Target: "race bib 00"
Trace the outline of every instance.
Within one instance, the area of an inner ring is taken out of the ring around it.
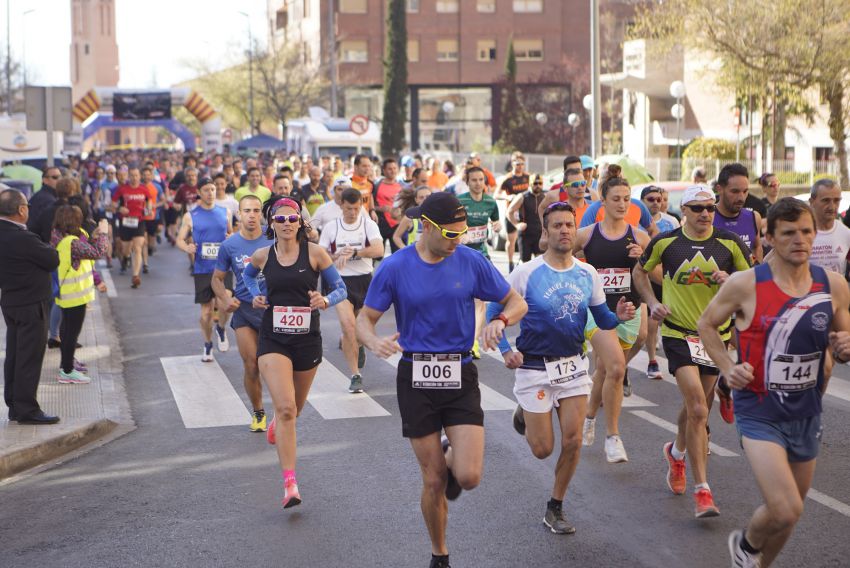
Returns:
[[[309,332],[311,323],[312,311],[310,307],[296,307],[274,306],[273,311],[273,330],[275,333],[290,334],[305,334]]]
[[[461,389],[461,354],[439,354],[413,353],[412,358],[412,388],[427,389]]]
[[[586,355],[582,354],[577,356],[556,358],[552,357],[548,357],[544,359],[547,374],[551,385],[561,385],[569,383],[588,376],[588,361]]]
[[[717,367],[709,357],[701,340],[698,336],[687,336],[685,339],[688,345],[692,361],[697,364],[700,365],[712,367]]]
[[[767,369],[767,375],[765,382],[770,390],[788,392],[807,390],[816,386],[822,352],[800,355],[784,354],[773,354]]]
[[[202,243],[201,248],[201,258],[205,260],[216,260],[217,258],[220,247],[220,243]]]
[[[123,217],[121,221],[123,227],[130,228],[138,228],[139,224],[139,219],[135,217]]]
[[[610,268],[606,269],[598,269],[597,271],[602,281],[603,291],[607,294],[619,294],[631,292],[631,271],[627,268]]]

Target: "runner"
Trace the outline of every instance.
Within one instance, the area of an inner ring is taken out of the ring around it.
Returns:
[[[848,264],[847,260],[850,255],[850,229],[836,221],[841,198],[841,190],[835,181],[828,179],[817,180],[812,187],[809,202],[814,214],[817,230],[809,261],[813,264],[838,273],[847,278],[848,274]]]
[[[458,199],[466,210],[468,230],[465,239],[465,245],[483,254],[485,258],[490,259],[487,247],[488,228],[492,225],[493,231],[497,233],[501,230],[498,205],[494,198],[487,194],[486,176],[481,168],[474,167],[467,170],[466,175],[466,182],[470,191],[459,196]],[[480,359],[480,351],[478,339],[484,323],[486,312],[486,304],[479,300],[475,300],[475,341],[472,348],[473,359]]]
[[[143,219],[145,227],[146,239],[145,246],[142,247],[142,259],[143,263],[142,272],[147,275],[149,269],[148,265],[149,257],[154,254],[156,246],[156,242],[160,221],[158,220],[159,212],[159,208],[164,204],[164,200],[160,199],[161,189],[154,184],[153,168],[149,166],[145,166],[141,171],[141,184],[149,191],[149,198],[145,208]]]
[[[658,186],[646,186],[641,193],[641,199],[649,210],[660,234],[671,231],[680,226],[679,221],[671,215],[662,211],[661,209],[665,200],[666,191]],[[648,379],[661,380],[663,376],[656,359],[658,330],[659,324],[655,319],[646,318],[647,331],[646,348],[649,361],[646,373]],[[661,302],[662,292],[661,284],[651,281],[652,287],[656,298]]]
[[[749,180],[747,167],[734,163],[725,165],[720,171],[716,186],[718,194],[717,209],[714,219],[714,226],[726,229],[738,235],[751,252],[756,263],[761,262],[763,257],[760,233],[762,217],[756,212],[744,207],[749,191]]]
[[[542,214],[549,205],[556,202],[566,202],[573,208],[577,224],[580,224],[584,214],[587,210],[591,203],[586,197],[587,185],[580,168],[571,166],[564,171],[564,182],[560,188],[547,191],[541,203],[538,207],[538,217],[542,220]],[[537,246],[541,251],[545,252],[548,240],[541,236]],[[565,162],[572,158],[568,156]]]
[[[629,209],[626,213],[625,219],[628,224],[635,228],[639,228],[648,233],[650,237],[654,236],[658,234],[658,228],[653,220],[649,211],[641,201],[630,201]],[[587,209],[581,219],[580,224],[580,228],[584,228],[600,221],[605,217],[605,210],[601,201],[595,201]],[[618,165],[613,164],[609,166],[604,179],[613,178],[622,178],[621,174],[622,170]]]
[[[326,225],[319,238],[319,245],[328,251],[347,289],[347,299],[336,305],[342,331],[342,344],[344,355],[350,371],[350,381],[349,392],[356,393],[363,392],[362,370],[366,356],[364,347],[358,344],[355,329],[355,318],[360,311],[372,278],[373,264],[372,259],[382,257],[384,252],[383,242],[378,225],[363,214],[363,200],[360,192],[352,188],[347,188],[342,193],[342,216],[333,223]]]
[[[135,167],[128,171],[129,184],[120,186],[112,195],[113,202],[119,205],[118,210],[121,216],[119,232],[120,244],[119,256],[121,260],[121,272],[125,273],[128,255],[132,257],[132,274],[131,287],[135,289],[141,285],[142,250],[145,245],[145,227],[142,221],[150,195],[148,188],[141,185],[141,171]]]
[[[226,239],[222,244],[218,254],[211,284],[220,306],[226,306],[225,312],[232,314],[231,325],[235,332],[238,349],[243,362],[243,383],[253,410],[249,429],[253,432],[265,432],[267,425],[267,418],[263,404],[262,387],[257,359],[258,335],[261,329],[263,310],[252,306],[253,297],[247,288],[243,279],[243,271],[251,261],[252,254],[260,248],[273,245],[273,241],[263,235],[261,223],[262,213],[262,203],[259,197],[247,194],[240,202],[240,224],[239,231]],[[229,272],[235,276],[235,285],[232,298],[228,293],[226,279]],[[259,273],[257,280],[262,295],[267,295],[264,277]]]
[[[352,187],[360,191],[363,195],[364,205],[371,219],[377,223],[378,219],[377,215],[374,209],[375,205],[373,200],[374,184],[372,180],[373,172],[371,159],[368,155],[362,154],[358,154],[353,159],[354,170],[350,180]]]
[[[526,163],[524,155],[516,151],[512,160],[512,172],[502,183],[500,188],[496,194],[496,199],[507,201],[506,206],[510,205],[513,196],[518,195],[529,189],[530,185],[530,181],[529,174],[525,172],[525,167]],[[509,219],[506,220],[507,236],[507,245],[506,249],[507,253],[509,267],[509,271],[513,271],[514,267],[514,254],[518,235],[516,226]]]
[[[302,500],[296,480],[296,420],[304,405],[317,369],[322,359],[322,343],[318,310],[327,308],[346,299],[346,288],[326,251],[307,240],[298,203],[288,198],[281,198],[264,206],[267,224],[266,236],[274,241],[273,246],[256,249],[243,272],[243,281],[253,298],[252,307],[264,309],[259,336],[258,353],[259,368],[273,401],[275,413],[267,433],[268,441],[276,446],[284,482],[283,508],[288,508],[301,504]],[[317,292],[319,273],[332,291],[326,297]],[[257,279],[261,270],[265,276],[267,295],[262,294]]]
[[[468,247],[458,246],[467,229],[465,209],[454,195],[436,191],[420,205],[408,210],[406,216],[420,218],[426,225],[415,246],[403,248],[383,261],[376,272],[357,322],[358,340],[383,359],[401,351],[397,377],[397,392],[404,437],[409,438],[422,472],[421,510],[431,539],[432,551],[431,567],[444,568],[450,566],[446,544],[447,498],[456,500],[462,489],[471,490],[479,484],[483,466],[484,430],[477,371],[470,352],[474,339],[474,298],[502,303],[504,311],[483,330],[482,341],[485,348],[495,348],[506,325],[517,322],[527,311],[525,301],[507,283],[495,267],[480,254]],[[399,332],[390,336],[378,337],[374,326],[393,303]],[[441,440],[440,432],[445,427],[446,437]]]
[[[516,370],[514,393],[519,405],[514,415],[517,432],[525,435],[534,457],[546,459],[554,450],[554,434],[552,424],[552,409],[556,407],[561,434],[561,452],[555,468],[555,480],[543,522],[554,534],[573,534],[576,528],[565,517],[562,506],[568,486],[578,464],[582,440],[581,428],[591,383],[588,373],[588,360],[583,351],[584,333],[589,308],[604,329],[613,329],[619,322],[634,318],[634,307],[622,297],[616,304],[617,313],[612,313],[606,304],[602,281],[594,268],[572,257],[572,253],[577,230],[571,206],[565,203],[554,203],[544,213],[545,235],[548,241],[547,253],[522,265],[508,276],[508,282],[527,301],[529,312],[520,322],[520,334],[516,342],[518,351],[514,353],[504,335],[499,345],[506,367]],[[501,305],[491,303],[488,308],[488,319],[494,319],[501,310]]]
[[[239,202],[235,199],[233,195],[226,193],[228,183],[225,174],[221,173],[217,173],[213,178],[213,183],[216,189],[216,205],[225,208],[228,212],[228,217],[235,228],[239,218]]]
[[[213,345],[212,340],[213,328],[215,328],[219,351],[226,352],[229,348],[225,327],[230,314],[226,309],[230,302],[218,304],[219,322],[214,325],[213,314],[215,307],[215,296],[212,286],[212,278],[221,244],[232,232],[232,226],[226,209],[215,205],[216,189],[214,183],[207,183],[200,188],[199,206],[184,215],[177,239],[177,247],[194,257],[193,274],[195,289],[195,304],[200,304],[201,308],[200,326],[204,340],[204,345],[201,360],[208,363],[214,360],[212,352]],[[186,241],[191,230],[193,243]]]
[[[514,221],[520,234],[520,253],[522,262],[529,262],[533,256],[539,256],[542,252],[539,241],[543,239],[541,225],[538,210],[545,197],[543,190],[543,177],[537,173],[532,180],[532,187],[514,200],[507,209],[506,216]]]
[[[261,199],[265,203],[272,196],[272,191],[261,184],[262,175],[260,169],[255,166],[249,168],[247,172],[247,183],[239,188],[234,195],[235,199],[239,201],[246,195],[255,195]]]
[[[390,243],[391,252],[395,252],[399,248],[393,237],[399,222],[393,215],[393,205],[396,198],[402,189],[401,183],[397,180],[399,168],[395,158],[385,158],[382,163],[382,178],[375,183],[372,197],[374,201],[382,240]],[[383,256],[383,252],[379,257]]]
[[[822,400],[828,381],[824,373],[825,354],[830,350],[838,363],[850,361],[850,291],[843,277],[809,262],[815,235],[815,215],[806,204],[787,196],[777,201],[768,212],[767,239],[774,252],[766,263],[731,277],[711,302],[699,321],[699,332],[707,353],[714,360],[734,391],[736,423],[742,445],[764,499],[744,530],[735,530],[729,535],[728,544],[733,567],[769,566],[777,557],[801,516],[806,495],[811,485],[822,434]],[[739,353],[731,358],[717,329],[734,314],[739,337]]]
[[[736,234],[712,225],[715,206],[715,196],[707,186],[689,186],[683,193],[682,208],[686,221],[682,227],[653,238],[633,272],[634,286],[648,306],[651,317],[663,322],[661,334],[664,351],[668,359],[669,371],[675,377],[685,403],[679,414],[676,441],[664,444],[663,454],[668,464],[667,485],[674,494],[684,494],[687,486],[685,455],[687,450],[695,483],[695,516],[699,518],[719,516],[706,476],[708,433],[706,429],[709,407],[719,370],[706,354],[696,331],[697,320],[730,273],[749,269],[749,251]],[[649,279],[649,272],[660,265],[663,272],[662,303],[655,298]],[[721,337],[728,342],[731,329],[728,320],[720,326]]]
[[[396,203],[394,209],[398,210],[402,216],[393,236],[393,240],[400,249],[412,245],[421,237],[423,229],[423,224],[420,219],[413,219],[406,217],[405,212],[411,207],[421,205],[427,197],[432,194],[432,189],[425,185],[416,188],[412,193],[414,199],[413,203]],[[403,190],[402,193],[407,193],[411,190]]]

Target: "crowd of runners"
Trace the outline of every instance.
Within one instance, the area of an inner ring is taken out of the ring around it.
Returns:
[[[514,427],[537,459],[547,458],[561,444],[543,522],[553,534],[574,534],[564,502],[583,447],[596,444],[598,414],[604,417],[604,453],[609,464],[628,463],[628,435],[619,429],[623,398],[631,395],[628,364],[645,346],[649,356],[646,377],[660,380],[665,371],[674,378],[683,399],[676,437],[658,448],[671,493],[686,494],[690,469],[695,518],[707,519],[721,514],[707,478],[710,433],[707,420],[716,395],[722,419],[735,425],[764,500],[746,527],[728,536],[732,566],[767,566],[775,559],[799,519],[814,471],[821,433],[821,402],[833,365],[850,361],[850,293],[847,282],[850,230],[838,219],[839,187],[828,179],[814,183],[809,203],[779,196],[770,173],[758,179],[766,198],[749,196],[750,174],[740,163],[724,166],[713,186],[696,182],[681,194],[681,218],[667,212],[669,194],[659,186],[646,186],[634,200],[631,185],[616,165],[598,167],[588,156],[566,156],[561,180],[546,188],[543,176],[527,172],[525,156],[514,152],[504,176],[487,170],[474,153],[461,165],[440,172],[427,157],[313,156],[270,152],[247,158],[217,153],[195,156],[163,151],[111,152],[44,171],[43,188],[30,199],[28,228],[61,252],[48,345],[63,350],[59,382],[88,383],[85,364],[74,359],[74,348],[95,286],[105,291],[95,260],[129,277],[132,289],[143,287],[145,275],[155,270],[157,249],[167,243],[185,252],[199,313],[200,362],[210,362],[235,339],[243,364],[244,386],[252,407],[249,430],[266,434],[281,460],[285,509],[303,502],[296,478],[296,425],[325,350],[341,348],[348,368],[352,396],[369,388],[363,374],[368,351],[383,359],[398,354],[397,393],[403,436],[409,439],[422,473],[422,512],[432,544],[431,566],[449,566],[446,540],[448,503],[479,484],[484,462],[484,422],[475,361],[483,350],[498,349],[514,378]],[[503,275],[489,259],[488,243],[505,226],[509,270]],[[321,312],[333,306],[343,334],[339,345],[322,344]],[[397,332],[380,336],[376,324],[392,306]],[[18,202],[14,189],[0,197],[3,216]],[[264,386],[274,404],[269,421],[264,405]],[[667,370],[656,361],[659,333]]]

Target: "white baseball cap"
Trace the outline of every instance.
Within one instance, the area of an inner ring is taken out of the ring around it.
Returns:
[[[717,201],[715,195],[711,188],[703,184],[698,184],[687,187],[684,191],[681,202],[682,205],[687,205],[693,202],[710,200],[713,202]]]

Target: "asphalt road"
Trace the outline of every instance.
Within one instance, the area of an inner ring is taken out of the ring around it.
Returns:
[[[194,355],[200,368],[201,340],[185,256],[168,246],[151,259],[151,272],[137,291],[114,269],[117,297],[111,299],[123,347],[126,385],[136,430],[104,446],[90,450],[55,467],[0,487],[0,566],[389,566],[427,566],[430,548],[419,509],[419,471],[408,443],[402,438],[394,390],[394,366],[370,355],[364,374],[367,395],[386,413],[382,416],[328,419],[309,403],[298,423],[298,477],[304,505],[285,512],[281,507],[282,487],[276,454],[263,435],[248,433],[247,423],[228,426],[187,428],[160,359]],[[726,535],[743,526],[761,499],[732,428],[711,414],[712,440],[719,448],[709,459],[709,479],[722,515],[716,519],[695,521],[691,496],[673,496],[666,487],[662,445],[673,437],[665,428],[675,421],[681,399],[670,381],[648,381],[641,371],[632,371],[636,405],[624,409],[620,427],[630,462],[614,465],[605,463],[601,428],[595,445],[585,449],[564,506],[578,530],[574,536],[554,536],[541,525],[556,456],[539,462],[511,426],[511,410],[487,410],[485,471],[481,486],[450,505],[449,541],[453,567],[544,566],[727,566]],[[776,566],[848,566],[850,560],[850,366],[837,370],[839,396],[825,397],[824,440],[814,485],[819,501],[808,499],[804,516]],[[511,400],[512,376],[497,359],[486,356],[478,363],[482,383]],[[322,317],[326,351],[323,365],[346,369],[337,346],[339,329],[332,311]],[[247,405],[241,382],[241,362],[234,346],[215,358],[235,391]],[[382,324],[388,331],[393,323],[390,312]],[[497,264],[504,267],[503,254],[496,254]],[[202,422],[215,416],[192,416]]]

